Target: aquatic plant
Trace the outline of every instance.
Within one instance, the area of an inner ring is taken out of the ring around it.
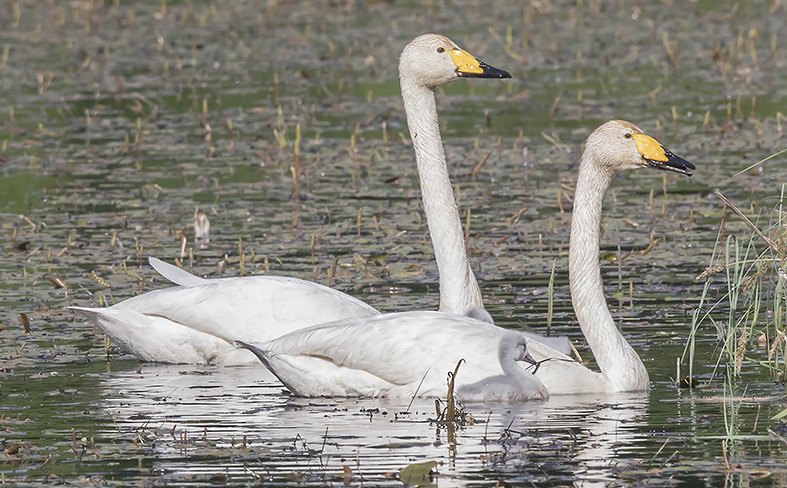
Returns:
[[[726,222],[722,221],[710,265],[697,279],[706,279],[699,307],[694,312],[691,332],[684,351],[683,360],[688,357],[689,377],[693,376],[696,333],[700,326],[711,323],[717,332],[719,354],[716,360],[716,371],[722,365],[726,366],[730,380],[739,379],[744,364],[764,368],[778,381],[783,382],[787,373],[785,354],[787,350],[787,304],[785,300],[787,281],[787,229],[783,209],[787,192],[787,185],[783,185],[778,201],[764,231],[718,190],[716,194],[723,200],[725,205],[741,218],[751,230],[751,235],[741,238],[724,232]],[[707,304],[709,287],[720,274],[726,290],[715,302]],[[726,320],[721,320],[717,311],[726,306]],[[757,354],[751,346],[755,341],[761,353]]]
[[[757,437],[757,424],[760,414],[760,405],[751,432],[743,432],[740,410],[744,401],[768,399],[746,398],[748,383],[742,379],[742,372],[766,373],[777,382],[784,383],[787,372],[786,352],[787,304],[785,300],[787,273],[787,222],[783,213],[787,186],[783,184],[778,200],[772,209],[770,217],[766,217],[764,208],[753,221],[719,190],[714,191],[726,206],[743,221],[750,230],[750,234],[742,236],[726,232],[723,214],[710,266],[696,278],[705,281],[699,305],[693,314],[692,327],[681,359],[678,364],[678,387],[692,388],[701,384],[694,376],[695,349],[698,331],[704,325],[711,324],[716,331],[718,353],[708,384],[721,375],[724,381],[723,396],[720,400],[723,420],[722,452],[728,471],[730,467],[729,459],[740,456],[740,441]],[[711,302],[709,290],[719,275],[723,282],[721,295]],[[680,378],[680,361],[687,361],[689,369],[688,376]],[[778,420],[787,414],[785,409],[771,419]],[[772,439],[781,438],[768,427]]]

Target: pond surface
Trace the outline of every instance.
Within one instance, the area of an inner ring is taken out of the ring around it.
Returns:
[[[763,228],[782,222],[776,209],[787,175],[784,155],[757,163],[784,148],[787,104],[787,10],[778,2],[434,2],[241,1],[235,2],[7,2],[0,7],[0,413],[3,484],[26,487],[55,482],[76,485],[402,485],[397,473],[409,465],[434,461],[437,486],[676,484],[763,486],[787,484],[787,432],[776,415],[785,408],[783,378],[760,366],[770,353],[749,334],[739,372],[718,346],[717,329],[729,320],[726,277],[715,275],[695,280],[706,268],[724,261],[726,235],[747,246],[751,231],[712,194],[717,187]],[[605,199],[602,272],[613,313],[650,372],[652,391],[645,395],[562,397],[521,405],[465,405],[475,422],[452,431],[436,422],[434,400],[292,399],[262,367],[144,365],[105,343],[103,336],[63,307],[109,303],[169,285],[143,263],[152,255],[173,263],[186,239],[184,267],[207,277],[271,273],[329,282],[328,271],[339,264],[329,283],[385,311],[437,308],[437,273],[420,204],[420,191],[398,87],[397,59],[406,42],[424,32],[442,32],[485,61],[513,73],[512,81],[464,80],[436,91],[449,166],[463,220],[470,214],[468,249],[490,312],[499,326],[546,331],[550,272],[556,267],[553,333],[570,336],[586,360],[590,355],[574,319],[567,284],[567,250],[572,190],[582,142],[593,128],[611,117],[630,120],[699,167],[691,179],[643,171],[619,176]],[[196,213],[206,213],[211,225],[211,241],[196,246],[193,225]],[[700,381],[698,389],[677,389],[678,363]],[[697,328],[692,359],[686,354],[696,308],[711,314]],[[291,170],[297,145],[302,167],[296,195]],[[751,241],[754,256],[766,249],[763,241]]]

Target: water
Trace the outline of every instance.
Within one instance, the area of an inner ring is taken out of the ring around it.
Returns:
[[[699,332],[694,370],[703,387],[692,392],[676,389],[674,380],[704,283],[695,279],[711,262],[723,210],[712,190],[718,187],[751,215],[770,216],[787,174],[779,158],[757,166],[743,176],[730,176],[784,147],[781,129],[786,112],[784,6],[756,3],[704,2],[676,5],[563,2],[450,3],[210,2],[112,4],[15,2],[4,5],[0,24],[0,92],[0,246],[0,339],[0,418],[4,483],[23,486],[62,481],[80,485],[345,484],[402,485],[392,474],[413,463],[437,461],[437,486],[489,485],[494,482],[569,485],[633,484],[784,485],[785,443],[767,432],[785,435],[780,421],[770,419],[784,408],[784,388],[755,364],[768,354],[752,343],[733,391],[725,390],[726,358],[717,370],[716,328],[707,323]],[[262,271],[328,282],[327,271],[338,257],[338,273],[331,283],[384,311],[436,307],[437,276],[420,208],[418,182],[398,91],[396,61],[406,41],[429,30],[444,33],[489,63],[513,72],[511,81],[463,80],[438,91],[438,103],[451,173],[462,212],[471,211],[469,250],[490,311],[499,325],[546,330],[548,277],[556,258],[555,333],[571,336],[585,357],[590,357],[571,313],[566,268],[570,199],[581,142],[600,122],[613,117],[629,119],[699,166],[692,179],[643,171],[618,177],[606,199],[602,250],[610,259],[602,270],[613,313],[651,373],[652,392],[642,396],[563,398],[517,406],[467,405],[477,422],[457,430],[455,441],[435,422],[433,401],[292,399],[261,369],[146,365],[106,347],[100,334],[62,309],[67,305],[117,301],[166,284],[140,263],[151,254],[171,262],[180,252],[182,232],[194,254],[186,267],[213,277],[238,275]],[[211,242],[204,248],[195,246],[191,221],[198,210],[211,218]],[[301,125],[303,174],[296,200],[291,172],[297,125]],[[748,229],[726,212],[724,230],[744,239]],[[708,294],[715,301],[727,289],[717,276]],[[473,179],[473,168],[489,151],[491,155]],[[724,301],[713,317],[726,321]],[[20,314],[28,316],[31,333],[25,333]],[[748,398],[740,402],[723,401],[732,394]]]

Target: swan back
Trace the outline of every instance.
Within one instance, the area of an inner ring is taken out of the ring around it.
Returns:
[[[373,317],[344,320],[300,330],[265,343],[250,342],[252,349],[263,362],[294,394],[302,396],[382,396],[405,397],[414,395],[444,397],[447,391],[446,376],[460,360],[465,360],[456,379],[456,387],[477,382],[488,377],[505,374],[497,357],[501,338],[507,330],[487,323],[459,315],[428,311],[414,311],[384,314]]]

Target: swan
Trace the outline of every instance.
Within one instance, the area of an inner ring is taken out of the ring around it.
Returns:
[[[450,83],[460,78],[511,78],[510,73],[490,66],[461,49],[450,38],[435,34],[425,34],[416,38],[405,47],[400,57],[399,70],[401,92],[409,130],[414,149],[426,219],[433,245],[439,276],[439,311],[472,316],[492,323],[492,319],[484,307],[480,289],[467,256],[463,230],[449,175],[439,127],[434,90],[438,86]],[[194,286],[209,281],[154,258],[149,262],[163,277],[181,286]]]
[[[441,396],[445,394],[445,375],[461,359],[467,360],[454,382],[457,389],[504,373],[497,354],[498,345],[507,330],[470,317],[438,312],[412,311],[349,319],[303,329],[262,344],[251,342],[255,354],[294,394],[302,396]],[[673,154],[630,122],[614,120],[603,124],[588,136],[580,162],[576,186],[569,253],[569,275],[573,306],[582,331],[596,359],[600,371],[595,372],[545,344],[533,341],[528,344],[530,353],[540,364],[536,375],[551,394],[604,393],[649,390],[649,377],[643,362],[616,327],[605,300],[598,256],[603,198],[613,177],[621,171],[645,167],[691,175],[695,165]]]
[[[525,371],[518,365],[516,361],[523,361],[534,365],[538,364],[527,351],[527,337],[518,331],[508,331],[501,337],[498,347],[498,359],[504,374],[486,378],[476,383],[462,385],[455,394],[462,400],[468,402],[478,401],[489,402],[506,402],[515,403],[531,400],[548,398],[548,392],[542,382],[532,374]],[[461,374],[461,368],[457,374]]]
[[[259,362],[252,353],[234,346],[233,341],[264,341],[307,326],[343,319],[378,315],[379,311],[355,298],[319,284],[293,278],[268,276],[204,279],[155,258],[149,258],[150,265],[165,278],[180,286],[146,293],[106,308],[68,307],[90,319],[124,350],[147,362],[239,364]],[[467,258],[461,224],[448,174],[437,117],[433,87],[462,78],[510,78],[510,74],[481,62],[444,36],[428,34],[415,39],[405,47],[400,60],[400,84],[417,163],[427,223],[430,230],[440,277],[440,311],[463,313],[491,322],[491,316],[484,310],[479,287]]]

